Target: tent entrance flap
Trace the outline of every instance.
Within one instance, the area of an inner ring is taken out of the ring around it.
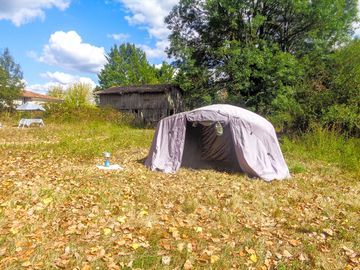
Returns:
[[[204,123],[187,121],[186,126],[186,131],[184,148],[182,162],[182,166],[197,169],[214,169],[222,171],[241,171],[235,152],[229,124],[222,124],[222,132],[218,133],[220,122],[208,122]]]

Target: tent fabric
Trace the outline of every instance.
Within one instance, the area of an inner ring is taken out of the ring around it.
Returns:
[[[284,179],[290,177],[289,171],[282,154],[274,128],[270,122],[258,115],[242,108],[230,105],[223,105],[217,104],[196,109],[192,111],[181,113],[162,119],[158,124],[150,150],[144,165],[153,170],[159,170],[168,173],[177,171],[182,166],[188,164],[198,168],[205,167],[210,164],[228,164],[232,168],[245,173],[251,177],[258,177],[268,181],[276,179]],[[215,124],[220,123],[223,129],[223,135],[216,136]]]
[[[45,111],[45,109],[40,105],[32,103],[25,103],[21,105],[16,108],[16,110],[23,111]]]

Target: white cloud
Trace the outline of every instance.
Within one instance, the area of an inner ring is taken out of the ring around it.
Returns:
[[[166,47],[169,46],[169,41],[165,40],[161,40],[156,42],[156,47],[154,48],[149,47],[148,45],[142,44],[137,44],[136,46],[142,49],[146,54],[147,58],[161,58],[163,59],[167,57],[167,56],[165,52]]]
[[[17,26],[28,23],[32,21],[37,18],[44,20],[45,18],[45,9],[57,8],[60,10],[64,10],[70,6],[70,0],[0,0],[0,20],[5,19],[10,21]]]
[[[107,37],[111,38],[117,41],[122,41],[127,39],[131,36],[130,35],[122,33],[116,33],[112,34],[108,34]]]
[[[136,14],[132,16],[125,16],[125,18],[131,26],[132,25],[137,25],[146,23],[146,19],[144,15],[139,13],[137,14]]]
[[[56,86],[60,86],[64,88],[65,89],[71,85],[77,82],[85,83],[91,85],[92,88],[95,88],[96,84],[91,78],[78,76],[73,75],[61,72],[48,72],[41,74],[42,75],[40,76],[50,81],[43,84],[36,84],[30,85],[26,82],[25,81],[26,86],[27,84],[26,89],[42,94],[46,94],[50,88]]]
[[[150,35],[158,39],[166,39],[169,33],[169,31],[164,23],[164,19],[168,14],[174,5],[176,5],[180,0],[169,0],[165,1],[161,0],[117,0],[122,3],[125,7],[133,15],[125,17],[131,25],[138,25],[147,26]]]
[[[355,31],[354,36],[359,37],[360,39],[360,22],[354,24]],[[360,19],[360,0],[358,2],[358,16]]]
[[[57,31],[51,35],[48,43],[44,46],[42,54],[38,59],[41,62],[51,65],[63,68],[67,70],[78,71],[92,73],[98,73],[106,62],[104,47],[97,47],[87,43],[83,43],[81,37],[74,31],[65,32],[61,31]]]
[[[125,16],[125,18],[129,23],[131,25],[137,25],[143,28],[144,27],[148,32],[150,37],[157,40],[155,48],[152,48],[145,44],[138,44],[137,46],[143,49],[146,53],[148,58],[166,58],[165,48],[169,45],[168,38],[170,32],[164,22],[165,17],[168,15],[171,10],[180,0],[169,0],[165,1],[161,0],[116,0],[121,3],[122,3],[127,10],[131,15]]]
[[[164,63],[159,63],[161,64],[155,64],[155,68],[157,69],[161,69],[161,68],[163,64]]]
[[[52,87],[61,85],[57,83],[53,82],[48,82],[44,84],[39,84],[27,85],[26,88],[28,90],[37,93],[41,94],[45,94],[45,96]]]
[[[59,84],[65,87],[66,87],[74,83],[79,82],[89,84],[94,88],[96,85],[94,81],[91,78],[87,77],[83,77],[66,73],[60,72],[48,72],[41,74],[41,77],[50,80],[51,83],[54,83]]]

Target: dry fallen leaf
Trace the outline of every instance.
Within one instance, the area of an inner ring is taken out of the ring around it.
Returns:
[[[25,261],[25,262],[21,264],[21,266],[26,267],[27,267],[31,266],[31,262],[29,261]]]
[[[125,216],[120,216],[117,218],[117,222],[118,221],[123,224],[126,222],[126,218],[128,217]]]
[[[302,261],[307,261],[308,260],[307,256],[301,253],[299,256],[299,260]]]
[[[91,266],[88,264],[84,265],[81,269],[82,270],[91,270]]]
[[[180,252],[182,252],[185,246],[185,244],[183,243],[179,243],[177,246],[177,250]]]
[[[131,246],[133,250],[134,249],[135,250],[139,248],[141,246],[137,243],[133,243]]]
[[[11,228],[10,231],[12,234],[17,234],[19,231],[19,229],[15,227],[13,228]]]
[[[210,258],[210,263],[213,264],[219,260],[220,258],[220,257],[216,255],[212,255]]]
[[[289,241],[290,245],[295,246],[295,247],[300,245],[301,243],[301,241],[296,239],[292,239],[290,240]]]
[[[112,232],[113,231],[109,228],[105,228],[103,229],[104,235],[110,235]]]
[[[256,263],[258,260],[257,256],[254,252],[254,254],[250,254],[252,255],[248,258],[253,262]]]
[[[328,235],[331,236],[335,235],[334,234],[333,230],[329,228],[325,228],[324,230],[323,228],[323,232]]]
[[[0,249],[0,256],[1,256],[5,255],[7,248],[5,247],[1,248]]]
[[[188,243],[187,246],[187,252],[191,253],[193,250],[192,244],[190,243]]]
[[[147,216],[148,215],[148,211],[144,210],[142,210],[139,214],[139,216]]]
[[[44,199],[43,198],[43,203],[46,205],[50,204],[53,200],[53,198],[49,197]]]
[[[163,256],[161,260],[162,264],[165,265],[170,265],[171,259],[171,257],[169,256]]]
[[[293,256],[289,251],[285,250],[284,249],[283,256],[289,258]]]
[[[185,270],[190,270],[194,267],[193,266],[190,260],[186,260],[186,262],[185,262],[183,267],[184,269]]]

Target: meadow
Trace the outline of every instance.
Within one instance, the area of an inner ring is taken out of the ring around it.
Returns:
[[[175,175],[149,171],[143,164],[155,130],[133,127],[124,121],[88,119],[61,121],[57,118],[46,118],[44,128],[17,128],[15,117],[2,118],[4,127],[0,129],[0,269],[251,269],[360,269],[360,165],[360,144],[358,139],[347,139],[334,132],[318,129],[306,135],[281,138],[281,146],[292,175],[292,179],[268,183],[240,174],[203,170],[180,169]],[[123,171],[100,171],[95,166],[103,162],[102,154],[105,150],[112,153],[111,161],[124,167]]]

